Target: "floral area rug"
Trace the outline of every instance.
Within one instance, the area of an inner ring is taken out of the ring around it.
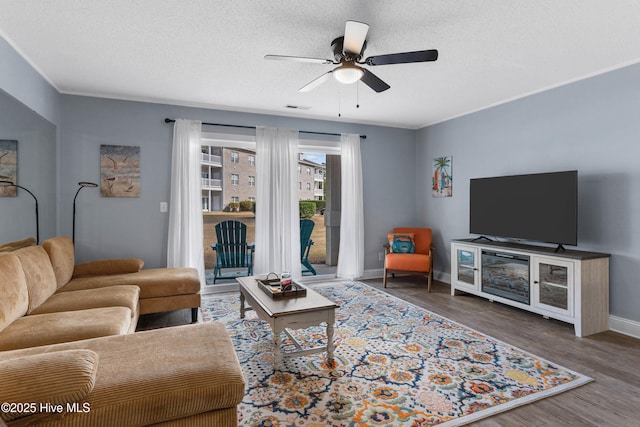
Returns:
[[[273,369],[273,336],[269,325],[257,318],[255,312],[248,311],[245,319],[239,319],[239,296],[238,292],[204,297],[202,306],[204,321],[220,321],[226,324],[247,381],[246,397],[239,406],[239,424],[243,426],[353,426],[405,426],[418,427],[436,425],[448,426],[461,425],[580,386],[591,379],[489,337],[364,284],[335,282],[312,287],[341,306],[336,312],[335,361],[330,367],[324,353],[284,359],[278,370]],[[291,332],[297,340],[311,347],[326,343],[325,328],[321,326]],[[295,349],[291,340],[283,334],[282,352]]]

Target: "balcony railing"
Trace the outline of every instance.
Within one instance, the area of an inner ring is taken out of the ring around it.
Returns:
[[[222,160],[221,156],[208,154],[204,153],[201,153],[201,162],[217,166],[222,166]]]
[[[314,196],[323,196],[324,194],[323,189],[315,189],[314,192]]]
[[[316,173],[315,175],[314,173],[314,180],[317,181],[322,181],[324,180],[324,176],[325,175]]]
[[[222,181],[221,179],[217,179],[201,178],[201,185],[202,189],[211,190],[215,190],[222,191]]]

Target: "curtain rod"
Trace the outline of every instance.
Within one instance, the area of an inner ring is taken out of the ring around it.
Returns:
[[[225,127],[229,127],[249,129],[257,129],[253,126],[235,125],[214,123],[202,122],[202,125],[220,126]],[[341,134],[335,133],[320,132],[312,131],[306,131],[300,130],[299,133],[310,134],[322,135],[335,136],[341,136]],[[166,123],[171,123],[175,122],[175,119],[165,118],[164,121]],[[361,139],[365,139],[368,137],[365,135],[359,135]]]

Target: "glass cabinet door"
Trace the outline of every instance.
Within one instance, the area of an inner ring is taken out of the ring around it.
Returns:
[[[572,314],[572,295],[573,267],[572,263],[555,260],[538,259],[535,265],[537,292],[537,303],[555,311]]]
[[[458,281],[474,286],[476,284],[475,280],[476,264],[476,251],[472,250],[463,249],[459,248],[457,251],[457,277]]]

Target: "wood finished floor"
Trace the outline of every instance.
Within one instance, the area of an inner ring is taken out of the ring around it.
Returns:
[[[612,332],[606,332],[583,338],[575,337],[572,325],[553,320],[547,320],[538,315],[469,295],[451,296],[449,284],[434,282],[432,293],[427,293],[424,281],[419,278],[404,277],[391,279],[386,290],[391,294],[452,320],[590,377],[595,381],[583,386],[471,424],[484,427],[503,426],[589,426],[640,427],[640,340]],[[186,324],[190,322],[190,310],[179,311],[141,316],[138,327],[141,330]],[[383,290],[381,278],[362,281]]]

